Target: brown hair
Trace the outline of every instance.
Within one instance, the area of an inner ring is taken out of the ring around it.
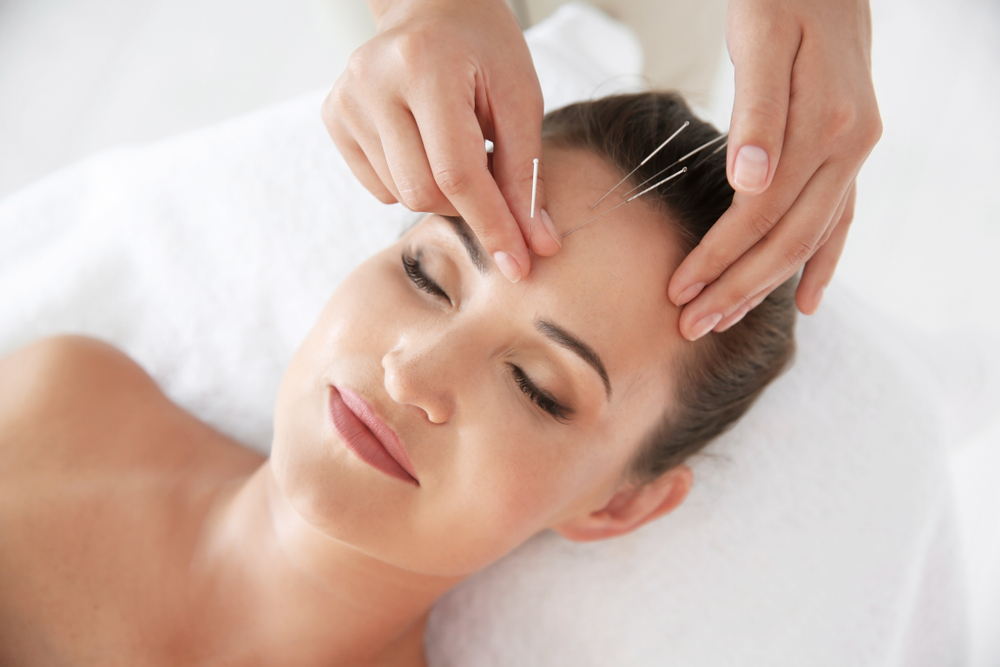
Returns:
[[[624,176],[687,120],[691,124],[633,174],[629,187],[634,187],[668,168],[652,184],[687,165],[689,171],[643,196],[645,203],[661,208],[679,238],[682,256],[688,255],[731,204],[734,192],[726,179],[726,150],[715,151],[724,139],[671,168],[682,157],[721,134],[714,127],[696,117],[678,93],[654,91],[608,97],[571,105],[548,113],[543,122],[543,140],[550,145],[586,150],[604,158]],[[642,481],[652,479],[680,464],[734,424],[743,415],[770,382],[782,372],[794,353],[794,277],[776,289],[758,306],[725,333],[709,335],[692,344],[676,369],[675,402],[665,413],[634,462],[633,471]]]

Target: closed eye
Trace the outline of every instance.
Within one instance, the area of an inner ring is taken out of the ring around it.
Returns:
[[[519,366],[511,364],[511,370],[515,381],[523,393],[538,407],[549,414],[561,423],[568,423],[569,419],[573,414],[572,410],[563,406],[548,392],[538,387]]]
[[[442,298],[452,303],[450,298],[446,292],[432,279],[423,271],[420,260],[419,252],[415,257],[406,253],[402,253],[402,261],[405,273],[413,284],[419,289],[438,298]]]

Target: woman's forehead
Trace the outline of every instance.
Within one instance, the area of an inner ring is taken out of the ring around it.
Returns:
[[[632,229],[630,220],[621,225],[621,233],[613,241],[603,242],[597,234],[588,239],[565,245],[561,252],[550,258],[536,259],[530,276],[524,282],[526,306],[580,334],[602,357],[614,384],[638,380],[647,369],[659,376],[684,344],[678,330],[679,309],[668,300],[667,291],[672,255],[663,238],[649,240]],[[659,238],[665,235],[661,230],[654,230]]]
[[[629,387],[641,387],[644,393],[650,394],[651,384],[666,387],[669,367],[685,344],[678,330],[679,309],[667,299],[668,280],[678,261],[676,241],[669,222],[661,211],[636,200],[562,239],[562,250],[549,258],[532,255],[532,270],[526,278],[513,285],[504,280],[488,281],[494,293],[491,308],[504,310],[503,315],[531,323],[552,322],[569,331],[597,352],[607,369],[618,400],[630,395]],[[622,178],[603,159],[577,149],[547,149],[546,154],[546,209],[561,234],[595,214],[589,207]],[[479,246],[465,223],[433,216],[420,226],[441,242]],[[597,213],[621,201],[617,194],[612,194],[597,209]],[[484,250],[484,264],[493,265]]]
[[[675,233],[662,211],[637,201],[624,205],[591,224],[562,239],[562,250],[550,258],[533,257],[532,272],[525,281],[528,297],[587,334],[589,343],[606,358],[609,374],[638,378],[646,367],[662,378],[664,369],[685,344],[678,330],[679,309],[667,298],[667,285],[679,258]],[[601,158],[580,150],[555,149],[546,152],[546,176],[547,210],[561,234],[622,200],[615,192],[593,211],[589,207],[622,178]]]

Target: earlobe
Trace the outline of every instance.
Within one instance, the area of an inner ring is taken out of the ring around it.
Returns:
[[[626,534],[678,507],[686,497],[692,485],[693,475],[688,465],[680,465],[648,483],[641,486],[628,485],[622,488],[599,510],[575,517],[553,527],[555,531],[567,539],[580,542],[601,540]]]

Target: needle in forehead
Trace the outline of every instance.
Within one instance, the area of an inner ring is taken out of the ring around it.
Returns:
[[[686,166],[680,170],[624,201],[578,226],[570,230],[563,234],[564,238],[570,234],[624,205],[653,190],[676,177],[688,171]]]
[[[530,218],[534,219],[535,210],[539,162],[539,158],[535,158],[533,161],[533,170],[531,194],[531,207]]]
[[[690,121],[685,121],[680,127],[644,159],[638,165],[589,208],[592,210],[599,204],[617,188],[635,173],[639,168],[645,164],[681,132],[690,125]]]
[[[539,161],[539,158],[533,158],[533,171],[531,193],[531,204],[529,224],[529,235],[528,242],[530,247],[533,230],[533,220],[535,213],[536,196]]]

